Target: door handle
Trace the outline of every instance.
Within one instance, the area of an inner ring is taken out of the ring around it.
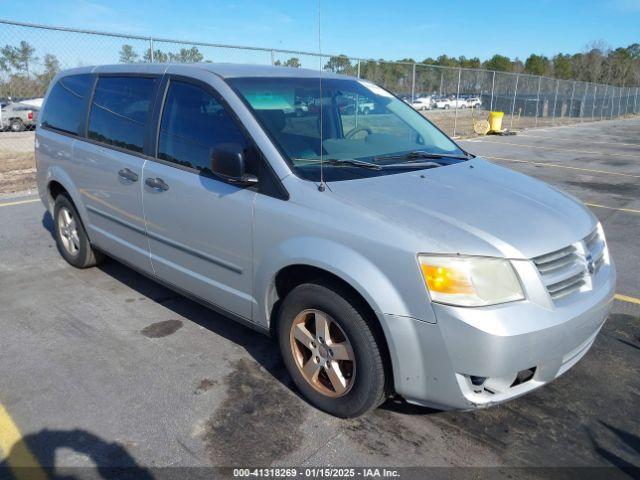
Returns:
[[[165,191],[169,189],[169,186],[160,178],[146,178],[145,183],[147,186],[155,190],[160,192]]]
[[[125,168],[118,171],[118,174],[120,178],[133,182],[134,182],[138,180],[138,175],[132,171],[128,168]]]

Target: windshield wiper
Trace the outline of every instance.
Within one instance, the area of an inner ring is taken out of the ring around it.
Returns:
[[[419,161],[425,159],[440,159],[444,158],[461,159],[468,160],[471,156],[463,154],[451,154],[431,152],[426,151],[416,150],[404,154],[396,155],[379,156],[374,158],[374,160],[391,160],[395,159],[404,160],[408,162],[415,161]]]
[[[443,166],[442,164],[435,162],[429,161],[412,160],[404,162],[380,165],[384,169],[420,169],[437,168]]]
[[[358,160],[354,159],[335,159],[331,158],[329,159],[325,159],[321,162],[324,164],[333,166],[338,165],[344,165],[353,166],[375,170],[379,170],[383,168],[379,165],[372,163]],[[311,164],[321,164],[320,160],[313,160],[301,158],[295,158],[292,160]]]

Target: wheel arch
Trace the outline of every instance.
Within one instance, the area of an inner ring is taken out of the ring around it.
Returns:
[[[324,268],[304,263],[294,263],[281,268],[276,274],[270,287],[268,304],[269,314],[269,330],[272,336],[277,337],[277,324],[275,320],[281,302],[289,292],[299,285],[311,282],[318,282],[347,292],[358,304],[356,305],[371,328],[381,351],[386,374],[387,391],[393,390],[394,382],[394,376],[392,358],[385,329],[376,311],[362,293],[348,281],[339,275]]]
[[[66,172],[57,166],[53,166],[47,173],[46,186],[46,202],[48,210],[52,216],[56,197],[61,194],[66,194],[74,205],[86,229],[87,226],[87,212],[80,200],[80,193],[76,188]]]

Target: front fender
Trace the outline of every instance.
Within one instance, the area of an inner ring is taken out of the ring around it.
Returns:
[[[375,264],[355,250],[330,240],[314,237],[302,236],[287,240],[266,252],[260,259],[256,259],[255,270],[255,291],[258,304],[254,317],[255,322],[266,327],[270,325],[270,299],[275,286],[276,276],[283,268],[294,265],[305,265],[325,270],[339,277],[353,287],[368,303],[378,315],[392,312],[397,315],[409,316],[409,309],[396,287],[390,280]]]

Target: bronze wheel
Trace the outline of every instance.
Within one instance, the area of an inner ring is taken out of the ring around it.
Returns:
[[[328,397],[341,397],[349,392],[355,381],[356,369],[355,356],[350,341],[342,328],[331,316],[319,310],[313,309],[306,309],[298,314],[293,321],[290,331],[290,347],[296,365],[306,382],[318,392]]]

